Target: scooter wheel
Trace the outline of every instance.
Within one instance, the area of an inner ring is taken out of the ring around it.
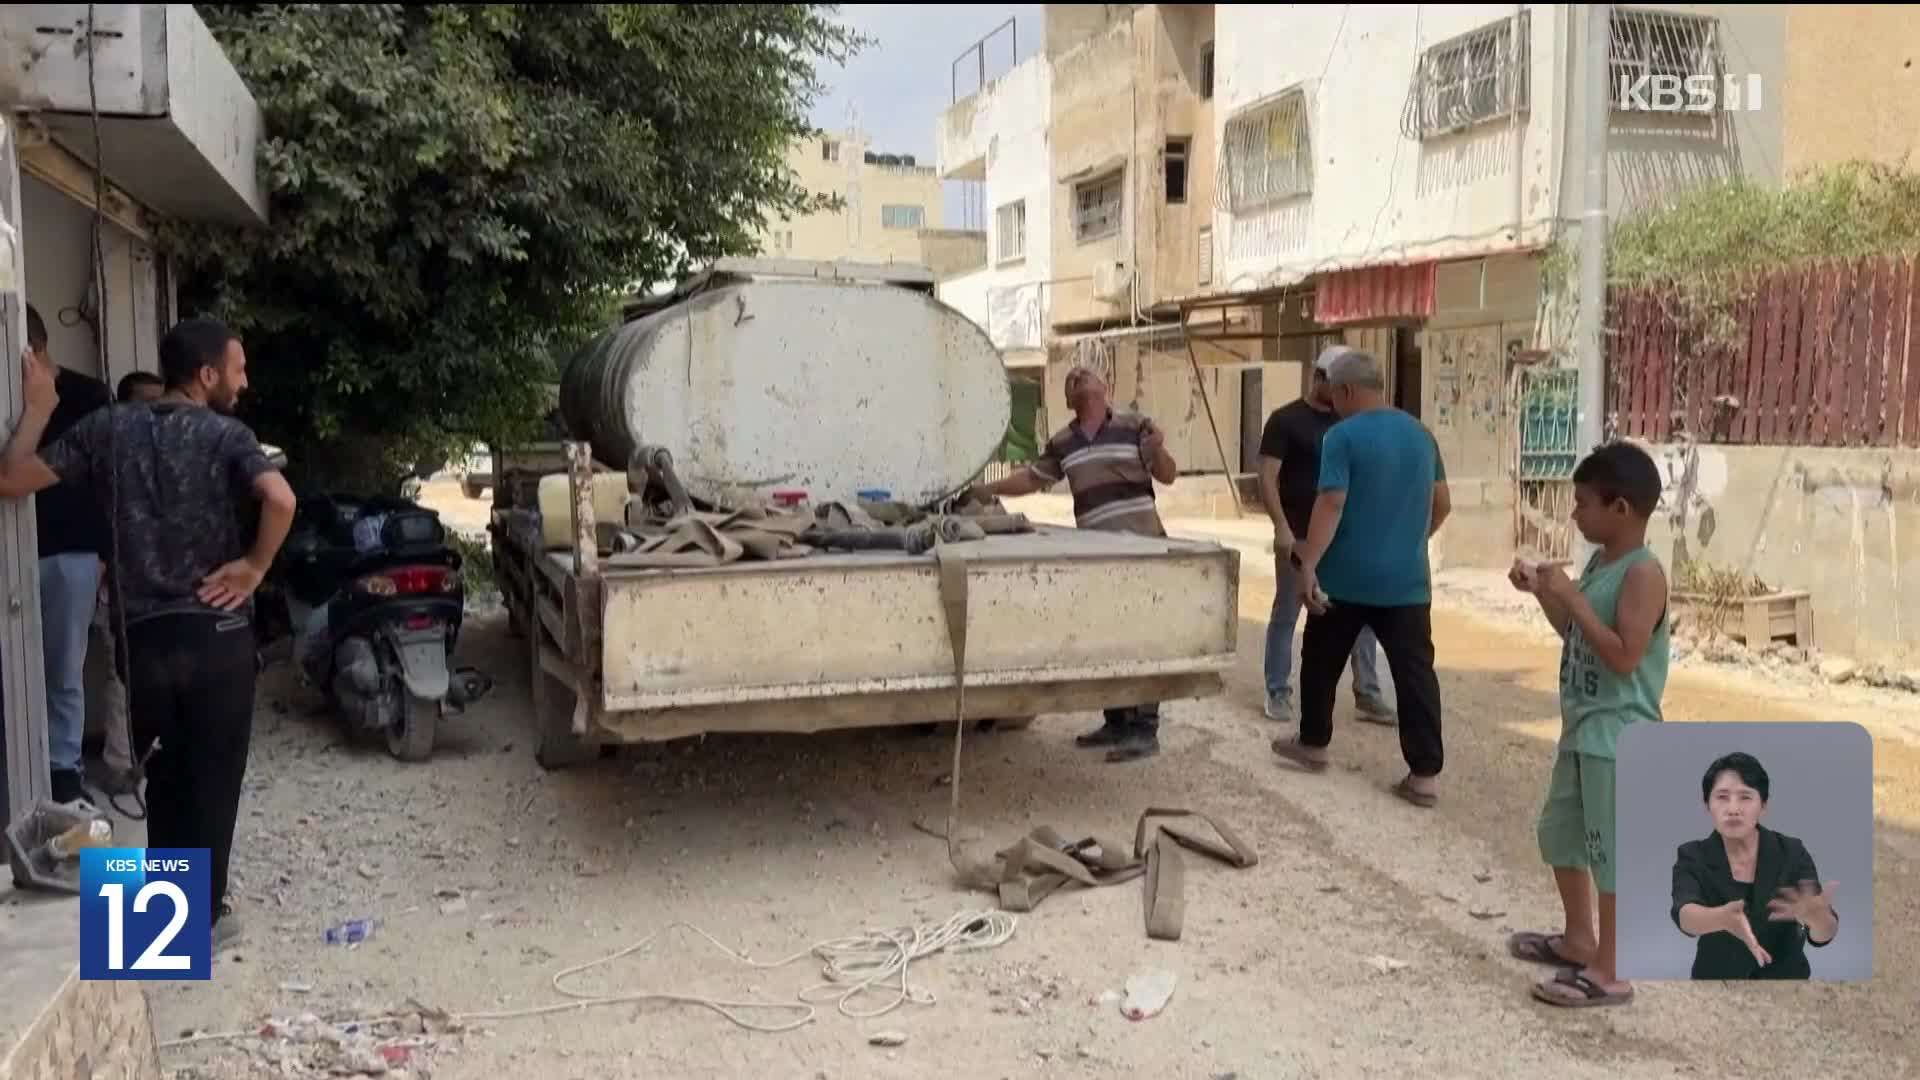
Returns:
[[[409,762],[427,761],[433,753],[437,719],[433,710],[403,699],[395,723],[387,728],[385,733],[389,752],[397,759]]]

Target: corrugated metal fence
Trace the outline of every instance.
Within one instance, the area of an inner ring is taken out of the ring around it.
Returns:
[[[1734,306],[1732,345],[1703,343],[1704,336],[1676,314],[1671,294],[1652,288],[1616,289],[1608,297],[1608,410],[1618,434],[1662,442],[1683,431],[1698,440],[1723,443],[1822,446],[1920,446],[1920,259],[1906,254],[1783,269],[1761,276]]]

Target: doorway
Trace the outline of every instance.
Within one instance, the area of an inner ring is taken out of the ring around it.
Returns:
[[[1398,327],[1393,330],[1393,405],[1417,419],[1422,415],[1423,388],[1421,353],[1417,328]]]
[[[1243,474],[1257,473],[1260,444],[1266,418],[1264,414],[1264,373],[1262,368],[1254,366],[1241,370],[1239,471]]]

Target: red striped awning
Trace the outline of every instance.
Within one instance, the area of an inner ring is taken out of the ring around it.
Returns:
[[[1315,321],[1323,325],[1332,325],[1389,319],[1426,318],[1432,315],[1435,305],[1436,262],[1425,262],[1403,266],[1380,266],[1333,272],[1321,276],[1315,283]]]

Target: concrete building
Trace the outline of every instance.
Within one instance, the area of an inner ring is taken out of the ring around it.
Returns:
[[[176,317],[173,277],[155,226],[169,218],[258,226],[267,222],[267,197],[255,169],[263,119],[246,86],[191,5],[9,5],[0,19],[0,289],[0,354],[7,356],[0,392],[9,430],[22,409],[19,356],[25,344],[25,305],[31,302],[49,326],[51,351],[59,363],[112,383],[130,370],[156,370],[159,338]],[[20,904],[23,917],[5,928],[0,954],[7,957],[9,992],[0,1008],[0,1071],[10,1076],[159,1075],[147,1007],[135,984],[77,982],[78,926],[68,905]],[[6,811],[11,821],[48,794],[46,712],[34,501],[0,499],[0,672],[4,672]]]
[[[1036,55],[945,112],[938,122],[938,169],[942,180],[979,182],[990,223],[984,267],[941,283],[939,297],[984,326],[1012,369],[1044,368],[1052,258],[1050,231],[1053,218],[1048,126],[1052,71],[1045,55]]]
[[[1788,50],[1785,84],[1780,92],[1785,108],[1786,143],[1785,164],[1789,177],[1807,168],[1860,159],[1920,167],[1920,20],[1904,5],[1828,5],[1792,4],[1787,11]]]
[[[776,221],[761,233],[761,253],[770,257],[806,260],[843,260],[874,263],[907,262],[929,266],[940,278],[966,272],[985,262],[985,237],[976,232],[942,229],[942,186],[937,169],[917,162],[913,156],[874,152],[869,137],[857,131],[840,131],[795,142],[786,157],[800,184],[812,193],[836,196],[842,201],[841,209]]]
[[[1516,545],[1559,551],[1569,543],[1564,453],[1544,472],[1522,477],[1522,458],[1557,448],[1527,446],[1515,424],[1530,391],[1566,398],[1565,376],[1534,376],[1571,363],[1569,304],[1554,308],[1539,256],[1576,226],[1584,203],[1584,5],[1478,5],[1336,7],[1249,5],[1219,8],[1214,138],[1221,144],[1220,195],[1213,232],[1220,293],[1301,303],[1315,329],[1337,331],[1387,360],[1394,399],[1433,428],[1448,459],[1457,510],[1435,549],[1442,562],[1504,563]],[[1651,112],[1632,90],[1643,77],[1709,75],[1741,89],[1785,83],[1784,9],[1766,5],[1618,5],[1612,17],[1608,192],[1613,215],[1651,206],[1686,186],[1739,177],[1776,186],[1782,178],[1783,124],[1777,95],[1683,111]]]
[[[1513,505],[1521,441],[1512,421],[1533,372],[1570,361],[1567,308],[1555,319],[1540,256],[1576,226],[1583,201],[1581,52],[1587,8],[1577,5],[1047,5],[1044,55],[941,116],[942,172],[987,180],[990,208],[1024,199],[1028,264],[1037,250],[1036,189],[1047,185],[1049,264],[954,283],[977,304],[1026,289],[1052,357],[1045,414],[1058,421],[1060,377],[1070,363],[1093,362],[1112,376],[1119,400],[1159,417],[1185,470],[1229,474],[1248,495],[1264,416],[1299,393],[1307,358],[1335,339],[1368,346],[1388,364],[1395,402],[1427,420],[1447,452],[1460,506],[1444,548],[1489,563],[1505,560],[1519,535],[1557,521],[1528,546],[1565,546],[1564,482],[1521,489],[1532,510]],[[1784,161],[1781,95],[1759,93],[1759,108],[1657,113],[1618,90],[1610,133],[1609,199],[1616,214],[1652,205],[1685,186],[1740,176],[1777,185]],[[1615,81],[1706,73],[1773,88],[1785,84],[1785,9],[1766,5],[1617,6],[1611,33]],[[1234,513],[1234,485],[1182,483],[1170,512]],[[989,310],[981,322],[1007,341],[1008,315]],[[1045,104],[1046,130],[1024,122]],[[1045,146],[1044,178],[1031,157]]]

